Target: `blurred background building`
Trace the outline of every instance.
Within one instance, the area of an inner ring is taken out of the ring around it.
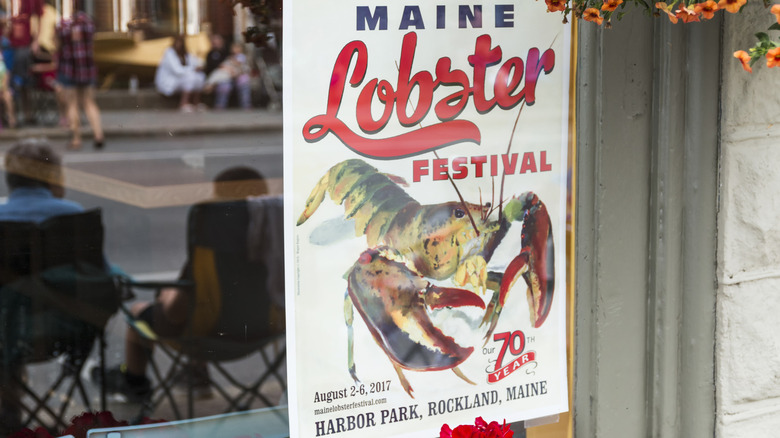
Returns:
[[[150,81],[163,52],[170,44],[172,35],[187,35],[188,50],[203,58],[209,49],[208,35],[215,33],[222,35],[228,43],[243,40],[242,32],[255,24],[255,17],[245,8],[238,6],[231,8],[229,1],[203,0],[46,0],[57,9],[58,19],[67,18],[72,14],[74,6],[80,6],[93,17],[97,31],[95,38],[95,54],[101,78],[100,88],[110,88],[117,80],[121,83],[131,76],[139,77],[142,82]],[[11,17],[19,10],[21,3],[29,0],[0,0],[0,5]],[[279,41],[281,26],[280,21],[272,43]]]

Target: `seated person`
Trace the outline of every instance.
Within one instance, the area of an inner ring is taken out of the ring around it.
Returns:
[[[181,93],[180,104],[180,111],[185,112],[192,112],[196,109],[204,109],[200,102],[200,94],[204,86],[205,75],[201,69],[201,61],[195,56],[187,51],[184,36],[179,35],[174,38],[172,46],[166,49],[155,74],[155,86],[158,92],[166,96],[171,96],[177,93]]]
[[[125,336],[125,364],[117,368],[108,370],[106,374],[106,388],[110,393],[121,394],[130,402],[141,402],[151,395],[151,382],[146,376],[146,368],[152,352],[153,343],[142,336],[135,329],[127,328]],[[146,322],[156,334],[162,337],[175,337],[181,335],[195,309],[190,294],[175,287],[161,289],[153,302],[139,302],[132,306],[131,313],[138,319]],[[267,193],[266,185],[262,176],[255,170],[247,167],[234,167],[224,171],[215,177],[214,191],[216,200],[221,201],[244,199],[250,196],[259,196]],[[198,373],[208,373],[204,363],[194,366],[195,391],[200,391]],[[191,263],[188,259],[182,271],[182,278],[191,278]],[[92,370],[93,379],[97,380],[96,368]]]
[[[204,72],[207,78],[212,72],[218,68],[224,60],[228,57],[229,53],[228,49],[225,46],[224,38],[218,34],[213,34],[210,36],[211,48],[207,53],[204,68]]]
[[[80,204],[64,199],[63,175],[61,165],[61,158],[46,142],[39,140],[24,140],[14,145],[5,155],[5,179],[10,192],[6,203],[0,205],[0,221],[27,222],[39,223],[56,216],[81,213],[85,210]],[[0,425],[15,424],[21,419],[21,412],[17,402],[19,395],[16,390],[5,388],[0,393]],[[119,273],[119,269],[111,268],[113,272]]]
[[[15,144],[5,155],[6,182],[10,192],[6,203],[0,205],[0,221],[29,222],[39,223],[56,216],[80,213],[86,211],[79,203],[64,199],[65,189],[60,155],[44,140],[28,139]],[[105,265],[112,274],[125,275],[121,268],[106,261]]]
[[[39,223],[58,215],[79,213],[85,211],[79,203],[63,199],[65,191],[63,184],[63,177],[61,165],[61,158],[47,143],[37,140],[25,140],[13,146],[6,154],[5,161],[6,182],[10,191],[8,199],[5,204],[0,205],[0,221],[18,221]]]
[[[250,75],[251,69],[248,64],[243,45],[239,43],[233,43],[231,47],[230,55],[207,77],[205,90],[210,91],[214,88],[216,93],[214,105],[216,109],[222,109],[226,108],[231,91],[235,87],[238,93],[239,103],[242,109],[251,109],[251,92]]]

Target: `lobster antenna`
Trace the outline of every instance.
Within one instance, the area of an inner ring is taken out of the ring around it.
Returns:
[[[475,221],[467,205],[466,204],[464,199],[457,186],[448,171],[447,174],[448,179],[452,185],[463,206],[465,211],[468,216],[477,236],[481,235],[480,234]],[[440,158],[436,150],[433,150],[434,155],[438,160]]]
[[[498,209],[495,202],[495,177],[491,178],[491,208],[488,213],[487,216],[488,216]],[[497,204],[499,205],[502,203],[500,202]]]
[[[495,193],[495,178],[491,178],[491,204],[493,208],[491,212],[491,213],[497,209],[495,201],[496,194]]]
[[[462,195],[456,185],[448,170],[447,177],[454,189],[465,211],[468,216],[477,236],[481,235],[480,234],[475,221]],[[440,158],[436,150],[433,150],[434,155],[438,160]],[[400,71],[400,67],[396,59],[395,63],[397,70]],[[413,104],[407,101],[408,105],[412,106],[412,110],[414,110]],[[417,124],[422,128],[423,126],[421,122]],[[511,145],[511,139],[510,142]]]
[[[507,149],[507,155],[509,154],[516,129],[519,119],[526,102],[524,98],[523,101],[516,117],[512,131],[510,137]],[[505,178],[506,173],[502,173],[502,177],[501,182],[499,198],[500,199],[499,210],[499,219],[502,215],[503,197],[503,193]],[[551,43],[548,49],[552,47],[560,34],[556,34]]]
[[[483,204],[482,192],[481,187],[478,188],[479,194],[479,196],[480,206],[484,205]],[[480,218],[482,222],[485,222],[486,219],[484,210],[483,209],[480,213]]]
[[[518,122],[521,114],[526,102],[524,99],[518,112],[511,132],[506,154],[508,155],[511,149],[512,143]],[[503,193],[506,173],[504,172],[502,173],[501,182],[499,196],[499,220],[502,214],[503,198]]]

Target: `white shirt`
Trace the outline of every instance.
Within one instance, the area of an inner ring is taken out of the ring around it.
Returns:
[[[178,90],[181,84],[187,77],[197,73],[196,69],[201,65],[200,59],[189,53],[186,56],[186,66],[182,64],[174,49],[170,47],[165,51],[161,61],[157,68],[155,76],[155,85],[158,91],[163,95],[170,96]]]

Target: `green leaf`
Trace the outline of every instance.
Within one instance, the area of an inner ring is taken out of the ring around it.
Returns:
[[[772,30],[780,30],[780,23],[774,23],[767,29]]]
[[[763,32],[760,32],[755,34],[756,38],[763,43],[764,42],[768,42],[770,41],[769,36],[767,33]]]

